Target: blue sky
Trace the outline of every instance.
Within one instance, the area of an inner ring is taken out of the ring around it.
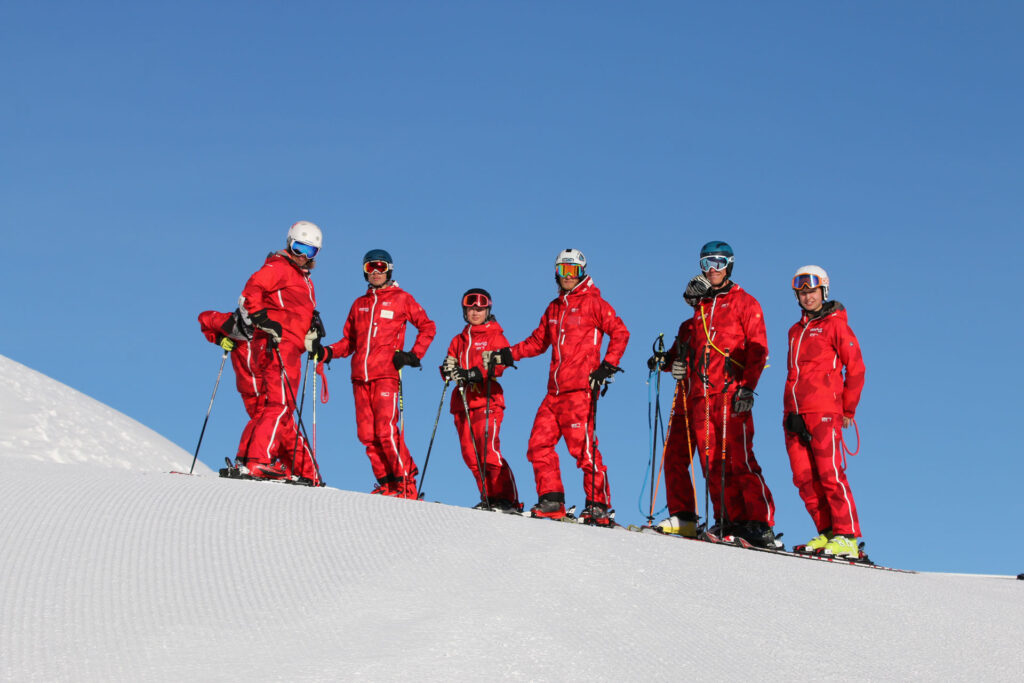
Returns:
[[[7,294],[0,351],[123,411],[193,451],[221,356],[198,333],[197,312],[232,309],[243,284],[296,219],[313,220],[324,229],[325,245],[314,278],[329,338],[337,338],[350,303],[363,290],[360,257],[369,248],[387,248],[396,258],[396,279],[422,303],[440,330],[420,372],[405,377],[407,442],[422,466],[442,386],[434,370],[462,323],[458,297],[467,287],[485,286],[495,297],[495,313],[513,342],[531,333],[553,292],[552,259],[566,246],[584,250],[592,277],[632,330],[622,375],[600,405],[598,430],[620,522],[640,521],[637,502],[649,456],[645,359],[658,332],[671,336],[688,310],[680,297],[704,241],[723,238],[737,250],[734,278],[763,303],[772,358],[757,390],[755,450],[778,503],[778,529],[792,545],[815,532],[791,481],[780,425],[786,331],[799,314],[788,284],[795,267],[812,262],[827,268],[863,347],[868,377],[858,416],[863,447],[848,469],[871,557],[883,563],[935,570],[1005,573],[1024,571],[1016,530],[1023,510],[1016,424],[1021,409],[1020,321],[1016,311],[1024,206],[1021,7],[1014,3],[541,3],[54,3],[8,4],[0,21],[3,97],[0,106],[0,221],[7,246]],[[321,466],[330,486],[369,491],[373,476],[355,432],[346,360],[329,371],[331,401],[317,412]],[[547,359],[532,359],[504,379],[508,407],[502,440],[527,505],[536,501],[524,446],[546,383]],[[477,499],[445,408],[427,475],[426,498],[470,506]],[[212,466],[234,453],[245,415],[229,379],[221,388],[200,457]],[[567,498],[582,505],[581,475],[562,457]]]

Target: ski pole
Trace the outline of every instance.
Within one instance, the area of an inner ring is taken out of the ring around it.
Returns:
[[[444,382],[441,398],[438,410],[424,463],[423,470],[418,487],[418,491],[423,491],[423,484],[429,463],[430,456],[444,402],[445,397],[450,380],[446,378]]]
[[[468,402],[465,389],[462,384],[458,384],[458,388],[463,402],[466,415],[467,425],[471,442],[478,467],[478,473],[482,495],[482,499],[488,510],[491,510],[487,489],[485,472],[477,446],[473,430]]]
[[[299,401],[298,412],[299,419],[301,419],[303,410],[307,383],[309,372],[309,367],[310,359],[307,354],[305,368],[303,374],[301,397]],[[293,453],[293,464],[295,460],[294,454],[298,449],[300,435],[298,430],[296,430],[296,435],[292,453]],[[303,449],[302,459],[305,459],[305,449]]]
[[[279,364],[281,375],[284,381],[288,394],[293,406],[295,405],[296,397],[287,374],[283,360],[278,347],[274,344],[273,348]],[[316,475],[316,484],[324,486],[318,463],[315,457],[311,457]],[[300,414],[297,421],[302,434],[308,446],[309,438]]]
[[[651,461],[650,502],[648,518],[648,526],[652,525],[654,520],[655,492],[655,479],[660,479],[660,474],[656,473],[655,469],[657,433],[660,416],[660,392],[661,360],[664,356],[664,336],[662,332],[652,344],[652,350],[656,361],[654,370],[655,378],[655,416],[653,424],[653,431]],[[663,459],[664,455],[664,440],[663,442]]]
[[[706,518],[705,527],[706,532],[709,528],[710,518],[710,477],[711,473],[710,450],[710,406],[708,390],[709,347],[705,344],[704,353],[704,371],[702,379],[703,387],[703,396],[705,412],[705,437],[704,456],[702,460],[702,466],[705,488],[705,514]],[[719,509],[715,521],[721,512]]]
[[[729,359],[729,348],[724,349],[724,362],[723,367],[725,371],[724,381],[722,394],[723,398],[723,416],[721,457],[720,461],[721,467],[721,483],[720,496],[722,523],[722,534],[724,536],[725,526],[728,522],[728,516],[725,504],[726,468],[727,446],[727,428],[730,411],[728,392],[729,386],[731,384],[728,365]]]
[[[312,427],[313,437],[311,446],[312,448],[313,457],[316,457],[317,429],[317,377],[316,366],[314,366],[314,371],[312,389],[313,412],[312,419]]]
[[[193,472],[205,431],[212,409],[214,401],[223,371],[226,360],[230,352],[225,350],[222,356],[222,359],[208,409],[204,420],[192,463],[189,472],[190,476]]]

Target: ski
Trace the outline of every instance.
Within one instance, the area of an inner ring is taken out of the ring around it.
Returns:
[[[576,506],[574,505],[566,508],[564,516],[559,518],[536,516],[531,513],[533,512],[523,512],[522,515],[535,519],[542,519],[560,522],[577,523],[578,521],[575,515]]]

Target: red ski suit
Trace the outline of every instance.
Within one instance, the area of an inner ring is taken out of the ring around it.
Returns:
[[[774,527],[774,501],[752,450],[754,427],[751,412],[737,413],[733,411],[733,398],[740,385],[754,391],[768,358],[765,326],[761,307],[755,299],[738,285],[730,282],[722,289],[710,292],[695,308],[693,331],[694,356],[691,371],[694,375],[689,387],[690,421],[696,437],[697,449],[709,486],[716,519],[721,520],[723,458],[725,477],[724,513],[728,522],[762,522]],[[729,355],[728,368],[725,359],[726,351]]]
[[[528,458],[533,466],[538,497],[552,494],[565,500],[558,457],[555,447],[560,438],[564,438],[569,451],[584,474],[584,491],[588,501],[610,505],[610,495],[606,472],[594,433],[593,415],[597,397],[590,390],[589,375],[601,365],[601,347],[604,333],[611,337],[604,360],[617,366],[628,342],[629,333],[623,321],[603,298],[588,275],[570,292],[562,292],[548,305],[537,327],[529,337],[511,348],[514,360],[540,355],[551,346],[552,350],[547,393],[538,410],[528,444]]]
[[[252,346],[261,350],[256,369],[258,381],[258,398],[255,413],[243,432],[236,457],[240,462],[250,464],[269,464],[278,458],[289,473],[317,480],[314,464],[304,439],[299,435],[293,416],[296,394],[301,388],[301,359],[304,353],[304,338],[311,325],[316,302],[314,289],[308,269],[298,267],[283,251],[269,255],[264,265],[248,279],[239,301],[239,309],[245,318],[258,311],[265,310],[269,318],[282,325],[282,339],[276,350],[269,344],[265,333],[258,329],[254,330]],[[284,362],[283,369],[277,354]]]
[[[254,417],[257,407],[259,391],[259,371],[258,364],[262,358],[266,340],[261,340],[254,343],[231,336],[235,346],[230,353],[236,379],[236,387],[242,398],[246,411],[250,418]],[[203,311],[198,317],[201,330],[208,341],[216,344],[221,337],[230,336],[223,328],[232,319],[232,314],[215,311]]]
[[[451,340],[447,355],[456,358],[459,366],[466,369],[478,368],[485,378],[484,382],[468,384],[465,390],[470,415],[468,423],[465,404],[457,388],[452,394],[450,409],[460,441],[461,450],[465,463],[472,473],[482,497],[484,491],[477,461],[477,453],[485,465],[487,495],[489,499],[519,503],[518,493],[511,468],[501,454],[499,433],[504,409],[503,391],[496,378],[501,376],[505,367],[498,365],[493,367],[493,378],[488,379],[488,372],[482,358],[482,353],[510,346],[497,320],[492,319],[480,325],[466,325],[463,331]],[[488,417],[487,385],[490,381],[490,413]]]
[[[358,437],[365,447],[375,476],[381,485],[390,485],[400,493],[412,497],[416,495],[415,478],[417,468],[406,446],[399,426],[400,408],[399,403],[400,375],[393,362],[395,352],[404,349],[406,322],[410,323],[419,331],[411,351],[418,359],[423,357],[435,334],[436,327],[413,297],[393,281],[380,288],[369,287],[366,293],[355,300],[346,319],[341,340],[330,346],[332,357],[352,357],[351,368]]]
[[[693,481],[690,474],[693,452],[697,444],[693,421],[684,409],[687,404],[688,385],[693,381],[693,375],[688,373],[687,377],[677,383],[667,431],[663,454],[667,500],[669,513],[684,519],[696,521],[697,511]],[[672,364],[678,356],[688,365],[688,371],[692,369],[692,349],[694,342],[694,319],[686,319],[680,326],[674,344],[666,351],[664,371],[670,373]]]
[[[786,428],[785,439],[795,484],[819,532],[830,530],[836,534],[860,536],[861,532],[855,504],[845,472],[842,439],[843,417],[853,418],[863,389],[865,369],[858,341],[848,324],[846,311],[840,302],[826,302],[815,315],[804,312],[800,320],[789,329],[788,372],[784,397],[784,414],[800,414],[805,424],[811,440]]]

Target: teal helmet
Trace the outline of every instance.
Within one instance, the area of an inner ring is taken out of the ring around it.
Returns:
[[[369,273],[367,269],[367,264],[374,262],[383,262],[387,264],[387,272],[389,281],[394,267],[394,262],[391,256],[386,250],[380,249],[373,249],[365,253],[362,261],[364,274],[364,279],[368,280]]]
[[[718,240],[714,240],[707,243],[701,248],[699,262],[701,272],[708,272],[710,269],[721,270],[723,265],[726,269],[726,276],[731,278],[734,262],[734,253],[732,248],[728,243]]]

